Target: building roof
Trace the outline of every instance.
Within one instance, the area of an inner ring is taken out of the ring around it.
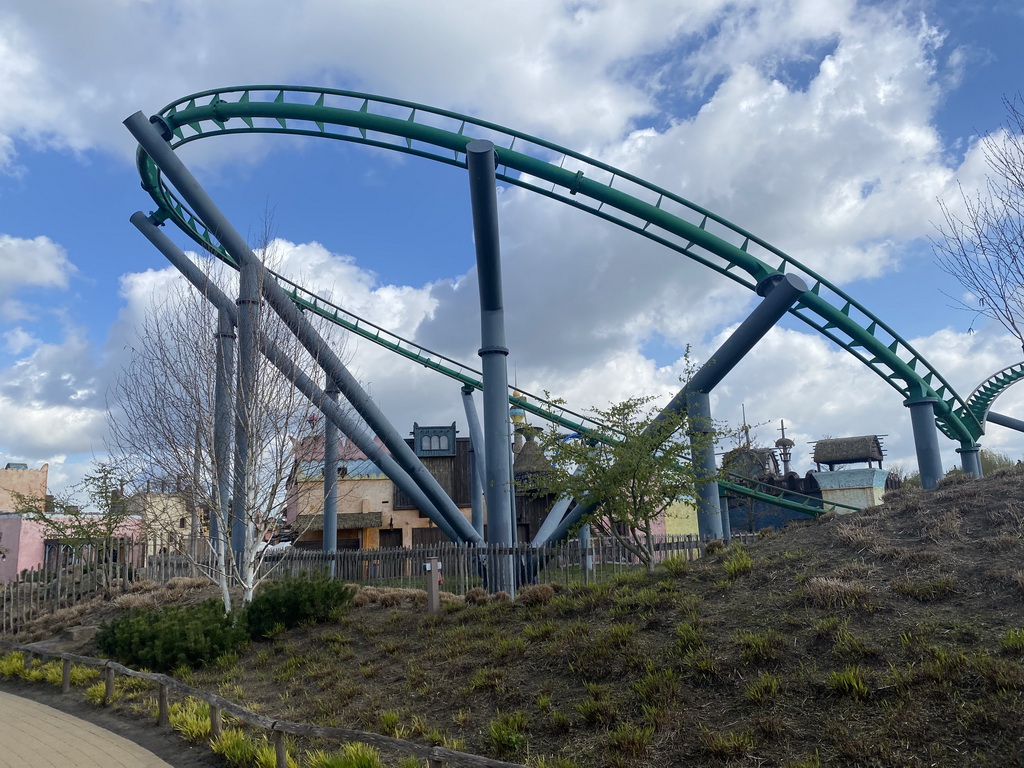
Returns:
[[[865,435],[861,436],[818,440],[815,443],[813,461],[819,464],[826,464],[830,465],[877,461],[881,462],[883,458],[883,451],[879,435]]]

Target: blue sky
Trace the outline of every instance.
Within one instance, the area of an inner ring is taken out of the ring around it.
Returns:
[[[106,447],[105,404],[147,306],[173,275],[127,221],[133,211],[151,207],[139,184],[123,118],[206,88],[249,83],[309,84],[366,91],[452,109],[528,132],[620,166],[714,210],[812,265],[908,337],[965,397],[983,377],[1020,359],[1020,349],[997,327],[975,324],[946,297],[963,291],[935,267],[927,239],[939,214],[936,198],[954,201],[958,182],[971,190],[984,179],[977,141],[1003,120],[1001,100],[1019,89],[1024,15],[1015,4],[956,2],[685,2],[681,0],[484,4],[454,1],[369,3],[234,1],[161,3],[138,0],[15,0],[0,9],[0,423],[0,461],[49,462],[54,488],[75,480]],[[228,139],[199,142],[182,155],[243,234],[255,234],[269,209],[289,269],[315,271],[313,281],[380,324],[476,366],[476,293],[467,181],[459,170],[359,147],[316,141]],[[752,305],[752,298],[716,275],[550,201],[508,190],[500,197],[511,372],[525,388],[561,395],[579,409],[636,394],[671,396],[689,343],[697,360],[710,354]],[[780,418],[804,452],[797,465],[805,470],[807,442],[826,435],[885,433],[891,460],[913,463],[909,419],[896,394],[851,358],[788,319],[721,385],[714,406],[719,417],[738,423],[742,403],[762,440],[774,440]],[[352,365],[396,425],[463,422],[457,385],[364,346],[352,345]],[[1024,437],[992,426],[983,444],[1022,457]],[[1020,414],[1024,395],[1009,391],[997,410]],[[954,445],[943,442],[947,466],[955,462]]]

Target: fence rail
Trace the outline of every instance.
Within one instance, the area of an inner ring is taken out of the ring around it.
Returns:
[[[206,701],[210,707],[211,739],[216,739],[222,731],[222,717],[225,712],[252,727],[270,732],[275,749],[276,768],[288,768],[288,759],[284,736],[288,735],[311,737],[341,742],[355,741],[413,756],[426,759],[429,768],[442,768],[449,765],[470,768],[529,768],[521,764],[505,762],[436,746],[430,747],[400,739],[362,731],[331,727],[315,726],[275,719],[256,713],[213,693],[194,688],[164,674],[136,671],[113,661],[54,651],[37,646],[4,644],[9,650],[22,653],[26,661],[35,656],[51,659],[61,659],[63,664],[62,693],[70,692],[71,669],[73,664],[103,669],[105,688],[104,705],[113,699],[117,674],[147,680],[158,685],[158,702],[157,725],[169,728],[170,718],[169,692]]]
[[[405,548],[340,551],[334,554],[295,548],[263,557],[257,573],[258,580],[286,578],[304,574],[320,574],[346,582],[382,587],[425,588],[426,582],[423,566],[429,557],[440,560],[444,591],[462,595],[476,587],[488,588],[488,566],[502,559],[511,563],[517,586],[539,583],[586,584],[607,581],[644,566],[637,554],[621,542],[611,538],[595,538],[585,545],[576,540],[551,547],[535,548],[527,544],[511,547],[483,546],[475,547],[446,543]],[[32,620],[93,597],[127,591],[138,581],[154,581],[162,585],[177,577],[200,577],[214,574],[213,561],[170,552],[152,555],[117,540],[85,549],[65,550],[53,554],[42,566],[24,571],[14,580],[0,586],[0,633],[16,635]],[[652,540],[655,563],[671,557],[695,560],[703,554],[704,542],[693,536],[664,537]],[[753,534],[735,535],[734,541],[750,541]]]

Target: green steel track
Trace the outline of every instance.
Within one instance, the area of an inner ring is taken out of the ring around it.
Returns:
[[[499,180],[557,200],[661,244],[753,290],[764,279],[779,273],[795,273],[811,286],[790,312],[863,362],[907,400],[934,399],[937,425],[944,435],[972,448],[984,430],[982,421],[946,381],[905,339],[845,292],[772,245],[703,208],[624,171],[546,141],[484,121],[415,103],[348,91],[299,86],[253,85],[204,91],[173,102],[159,112],[173,148],[207,137],[253,133],[316,136],[386,149],[465,168],[465,143],[478,138],[493,140],[499,159]],[[137,160],[142,183],[158,207],[153,216],[161,222],[170,220],[202,246],[233,266],[233,261],[219,246],[215,236],[163,183],[158,168],[140,148]],[[449,375],[458,373],[440,357],[406,345],[399,352]],[[315,311],[324,302],[293,285],[293,297]],[[465,372],[453,377],[477,388],[479,380],[464,381]],[[336,313],[322,309],[325,317]]]
[[[1024,378],[1024,362],[1019,362],[996,373],[980,384],[967,399],[966,408],[983,427],[992,404],[1005,389]]]

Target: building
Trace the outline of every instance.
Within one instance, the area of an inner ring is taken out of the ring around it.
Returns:
[[[447,541],[447,537],[414,504],[355,444],[343,437],[339,440],[338,495],[338,549],[368,549],[417,546]],[[472,518],[470,438],[458,436],[455,423],[441,426],[424,426],[414,423],[411,437],[406,442],[468,520]],[[322,548],[324,441],[322,433],[305,439],[296,445],[296,459],[287,487],[286,518],[296,535],[295,546],[318,549]],[[537,531],[553,501],[550,497],[516,495],[518,541],[529,541]],[[516,441],[513,473],[518,485],[523,484],[531,474],[543,471],[549,467],[538,444],[529,436]]]

